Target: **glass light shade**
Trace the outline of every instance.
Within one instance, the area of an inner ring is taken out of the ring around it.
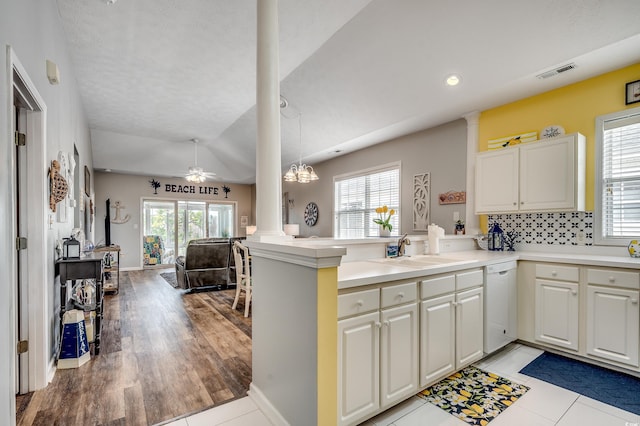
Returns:
[[[294,170],[295,165],[293,165],[287,172],[284,177],[284,180],[288,182],[295,182],[297,179],[296,174]]]
[[[195,183],[201,183],[205,181],[206,179],[202,168],[194,166],[188,168],[188,173],[185,177],[187,181]]]
[[[256,232],[257,228],[257,226],[253,225],[248,225],[250,226],[246,226],[246,235],[252,235]]]
[[[309,166],[310,172],[309,179],[312,181],[319,180],[319,178],[317,174],[315,172],[312,167]]]

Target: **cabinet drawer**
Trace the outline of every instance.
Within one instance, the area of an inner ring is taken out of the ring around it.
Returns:
[[[421,290],[421,299],[426,299],[438,295],[454,292],[455,290],[455,275],[450,275],[441,277],[424,280],[420,282]]]
[[[588,269],[587,275],[589,284],[597,284],[607,286],[612,286],[640,290],[640,274],[635,272],[627,272],[614,270],[600,269]]]
[[[338,297],[338,318],[341,318],[356,314],[363,313],[379,309],[380,302],[379,289],[372,289],[358,292],[340,295]]]
[[[456,274],[456,290],[458,291],[468,289],[473,287],[480,286],[484,284],[484,275],[483,270],[474,270],[476,271],[465,272]]]
[[[536,264],[536,277],[555,280],[570,281],[576,282],[579,281],[579,268],[575,267],[565,266],[546,264]]]
[[[381,307],[384,308],[417,300],[417,283],[406,283],[408,284],[395,285],[382,288],[381,293]]]

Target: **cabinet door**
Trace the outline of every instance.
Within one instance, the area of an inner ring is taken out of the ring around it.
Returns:
[[[518,148],[505,148],[500,150],[478,154],[476,158],[476,179],[475,183],[476,195],[475,209],[477,214],[484,213],[518,211],[518,185],[519,175]]]
[[[484,333],[483,320],[483,287],[473,289],[462,292],[456,294],[456,369],[460,369],[474,361],[482,358],[483,354],[483,337]]]
[[[338,334],[339,338],[338,347],[339,352],[338,379],[338,424],[350,424],[372,412],[376,411],[379,407],[379,329],[381,325],[379,321],[379,312],[372,313],[338,321]]]
[[[578,307],[579,303],[577,283],[555,281],[536,279],[536,316],[535,320],[536,340],[572,350],[578,351]]]
[[[418,391],[418,310],[417,303],[388,309],[381,311],[382,328],[380,350],[381,377],[380,386],[381,403],[382,407],[388,406]]]
[[[552,141],[542,141],[520,146],[520,211],[559,210],[576,209],[575,200],[576,191],[575,172],[576,163],[575,146],[575,134]]]
[[[422,301],[420,309],[421,313],[420,318],[420,386],[424,387],[455,370],[455,295],[452,293],[447,295]]]
[[[587,334],[586,341],[588,354],[638,367],[639,333],[639,309],[638,304],[639,292],[635,290],[619,289],[589,285],[587,289]]]

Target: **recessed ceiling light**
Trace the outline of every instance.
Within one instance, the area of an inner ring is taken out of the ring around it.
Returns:
[[[109,168],[105,169],[104,171],[109,173],[109,172],[113,171]]]
[[[445,80],[445,83],[449,86],[455,86],[459,84],[462,80],[460,76],[455,74],[451,74],[453,75],[449,75]]]

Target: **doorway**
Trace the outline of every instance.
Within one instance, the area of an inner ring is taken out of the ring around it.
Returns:
[[[189,241],[193,239],[204,238],[227,238],[236,235],[236,202],[177,200],[155,200],[143,200],[143,262],[145,267],[155,265],[173,263],[176,257],[184,255]],[[161,253],[153,252],[153,246],[148,245],[162,244]]]
[[[12,189],[10,210],[12,224],[11,241],[16,241],[16,249],[7,254],[11,268],[11,298],[13,305],[10,329],[14,344],[5,350],[9,351],[11,362],[12,387],[16,395],[46,387],[48,380],[49,362],[52,357],[50,344],[53,340],[48,328],[48,320],[52,314],[47,302],[49,297],[48,277],[53,276],[53,265],[47,265],[47,224],[49,220],[47,204],[48,192],[47,183],[46,136],[46,105],[12,49],[7,48],[7,57],[10,73],[8,92],[10,97],[12,115],[9,130],[8,140],[16,140],[16,132],[24,134],[17,139],[18,143],[9,162],[12,169],[10,185]],[[18,355],[15,349],[20,341],[27,341],[27,351]],[[43,267],[31,268],[26,266],[33,263]]]

